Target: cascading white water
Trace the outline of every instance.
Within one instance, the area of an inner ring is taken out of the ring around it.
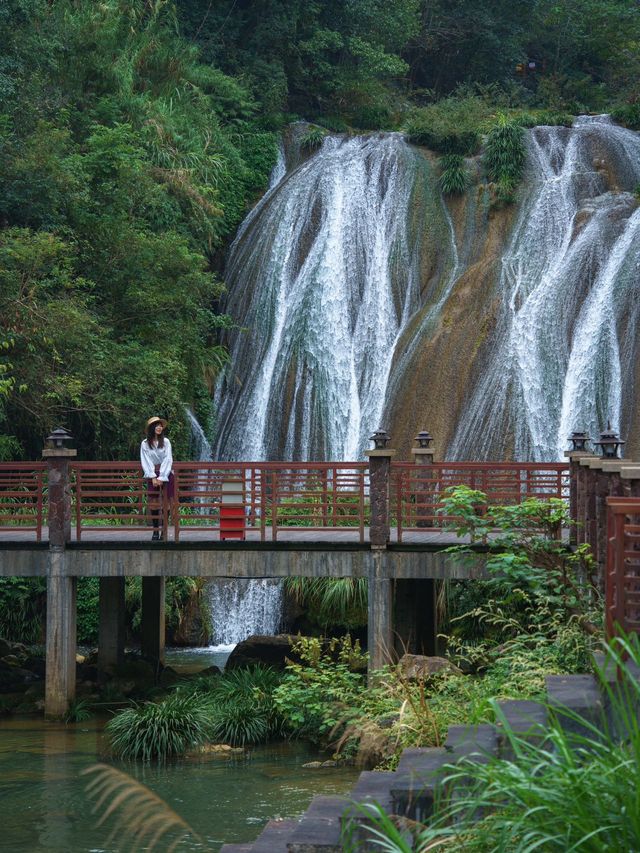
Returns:
[[[408,222],[419,158],[398,134],[350,138],[327,137],[319,152],[283,178],[254,209],[241,228],[233,245],[225,277],[231,291],[227,309],[247,331],[236,336],[230,359],[234,372],[219,389],[216,400],[219,412],[218,457],[227,459],[310,458],[358,458],[367,444],[368,434],[379,425],[396,341],[408,319],[420,305],[418,251],[410,242]]]
[[[211,461],[212,457],[212,448],[200,424],[192,411],[188,408],[185,409],[191,430],[191,454],[193,459],[199,461]]]
[[[499,286],[502,304],[492,351],[468,403],[449,451],[450,459],[504,458],[510,452],[518,459],[551,460],[561,456],[571,430],[580,429],[596,434],[608,420],[619,429],[624,384],[630,392],[636,328],[640,312],[638,285],[640,221],[632,191],[640,180],[640,136],[601,117],[580,117],[571,128],[536,127],[529,135],[530,173],[527,178],[528,191],[509,245],[503,257]],[[607,168],[623,179],[625,192],[607,190]]]
[[[207,587],[209,605],[213,632],[212,645],[225,646],[237,644],[251,635],[273,635],[278,632],[282,618],[283,588],[282,580],[276,579],[267,579],[253,580],[239,578],[212,581]]]
[[[212,628],[211,647],[231,647],[251,635],[256,634],[268,635],[277,633],[281,621],[283,594],[283,582],[278,579],[251,580],[240,578],[219,578],[208,582],[205,593],[207,599]],[[191,441],[194,448],[194,458],[198,461],[210,461],[212,457],[212,449],[200,424],[191,410],[187,408],[186,412],[191,426]]]

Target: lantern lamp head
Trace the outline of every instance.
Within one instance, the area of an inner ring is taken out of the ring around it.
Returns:
[[[574,431],[568,440],[572,443],[571,451],[578,452],[583,452],[587,450],[586,446],[590,439],[589,435],[586,432]]]
[[[51,434],[47,436],[46,441],[49,442],[52,447],[56,449],[62,449],[66,444],[70,444],[73,440],[73,437],[69,431],[62,427],[56,427]]]
[[[422,430],[416,435],[415,440],[417,441],[420,448],[429,448],[430,444],[433,439],[430,433],[426,430]]]
[[[376,450],[381,449],[385,449],[390,439],[390,437],[387,432],[383,429],[377,429],[374,433],[369,439],[374,442],[374,447]]]
[[[610,422],[609,422],[606,430],[601,431],[599,441],[594,442],[594,446],[599,446],[601,449],[602,457],[608,459],[614,459],[618,458],[618,450],[626,443],[621,440],[616,432],[612,430]]]

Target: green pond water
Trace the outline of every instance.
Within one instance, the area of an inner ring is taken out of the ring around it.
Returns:
[[[112,824],[98,827],[85,791],[87,780],[80,772],[98,762],[110,763],[144,783],[174,809],[204,841],[187,840],[178,849],[186,851],[217,851],[225,842],[251,842],[270,818],[301,816],[315,794],[348,794],[359,772],[352,768],[304,769],[304,762],[327,759],[299,741],[276,743],[254,748],[239,756],[228,758],[204,755],[163,766],[116,762],[110,758],[103,727],[107,717],[74,724],[46,723],[39,717],[0,717],[0,851],[14,853],[112,853],[131,849],[131,843],[108,842]],[[169,655],[171,664],[178,669],[196,669],[214,662],[203,650]]]
[[[225,842],[246,842],[255,839],[268,819],[275,817],[292,817],[302,814],[315,794],[347,794],[358,773],[352,768],[303,769],[302,763],[323,757],[311,752],[302,742],[286,742],[255,748],[245,756],[229,758],[204,756],[163,766],[111,762],[144,783],[182,816],[206,843],[205,847],[193,841],[186,841],[179,850],[217,850]],[[79,773],[99,761],[109,761],[101,721],[70,724],[44,723],[40,718],[13,718],[0,719],[0,850],[15,853],[106,851],[131,849],[130,845],[107,844],[111,826],[98,828],[84,789],[88,781]]]

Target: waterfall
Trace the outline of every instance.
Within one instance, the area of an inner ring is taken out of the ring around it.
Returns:
[[[450,304],[460,305],[459,283],[479,257],[475,215],[485,216],[479,194],[468,193],[460,246],[454,222],[434,181],[429,157],[411,148],[398,133],[357,137],[329,136],[314,154],[300,146],[281,151],[268,192],[243,223],[232,246],[225,277],[229,287],[228,310],[240,327],[229,339],[231,368],[216,390],[217,423],[216,454],[221,459],[344,459],[361,457],[371,431],[391,417],[407,376],[419,376],[424,343],[435,335]],[[638,212],[634,191],[640,181],[640,135],[614,125],[607,116],[577,118],[573,127],[536,127],[527,133],[528,163],[521,200],[495,276],[487,277],[483,303],[492,320],[466,386],[443,389],[451,398],[433,403],[460,412],[446,457],[454,459],[508,458],[546,460],[561,457],[569,432],[579,428],[595,434],[610,420],[614,429],[628,428],[637,350],[635,329],[640,318]]]
[[[208,581],[205,592],[212,628],[211,645],[215,647],[222,646],[232,646],[254,634],[270,635],[277,633],[281,620],[283,596],[283,582],[278,579],[253,580],[241,578],[221,578]],[[191,442],[193,449],[193,457],[199,461],[212,461],[212,449],[200,424],[191,410],[187,407],[186,412],[191,428]]]
[[[450,458],[503,458],[511,453],[518,459],[551,460],[561,456],[572,429],[589,430],[593,436],[609,419],[615,429],[621,427],[624,386],[630,397],[635,349],[635,335],[640,309],[637,280],[640,256],[639,217],[633,191],[640,180],[640,136],[612,124],[607,116],[580,117],[571,128],[537,127],[529,135],[529,170],[526,193],[513,234],[502,261],[498,288],[501,306],[491,351],[467,403],[449,452]],[[621,185],[609,191],[611,170]]]
[[[408,223],[416,205],[416,177],[426,163],[397,133],[353,138],[326,137],[319,151],[281,178],[245,220],[232,247],[225,277],[230,293],[226,309],[246,331],[237,334],[231,344],[232,374],[219,386],[216,401],[219,417],[217,455],[226,459],[345,459],[361,457],[371,431],[379,426],[396,342],[409,318],[420,308],[419,252]]]
[[[207,587],[208,601],[213,629],[212,646],[225,646],[237,644],[251,635],[273,635],[278,632],[282,616],[283,594],[283,582],[278,579],[266,579],[254,580],[238,578],[240,579],[223,579],[210,582]]]
[[[191,409],[187,408],[185,409],[191,430],[191,437],[190,442],[192,459],[199,461],[211,461],[212,457],[212,448],[200,424]]]

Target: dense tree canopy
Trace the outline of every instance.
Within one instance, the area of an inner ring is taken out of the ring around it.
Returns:
[[[180,421],[186,405],[195,405],[206,418],[211,386],[225,355],[217,341],[218,329],[234,321],[216,313],[224,251],[239,222],[264,188],[276,155],[277,132],[292,118],[304,117],[337,129],[413,128],[415,139],[460,154],[475,149],[487,114],[499,106],[577,111],[617,108],[630,124],[640,121],[640,14],[635,0],[216,0],[6,0],[0,6],[0,452],[0,458],[35,457],[45,434],[60,421],[75,433],[81,451],[92,458],[129,455],[138,441],[141,421],[153,411]],[[518,74],[515,68],[533,57],[537,63],[535,74]]]

